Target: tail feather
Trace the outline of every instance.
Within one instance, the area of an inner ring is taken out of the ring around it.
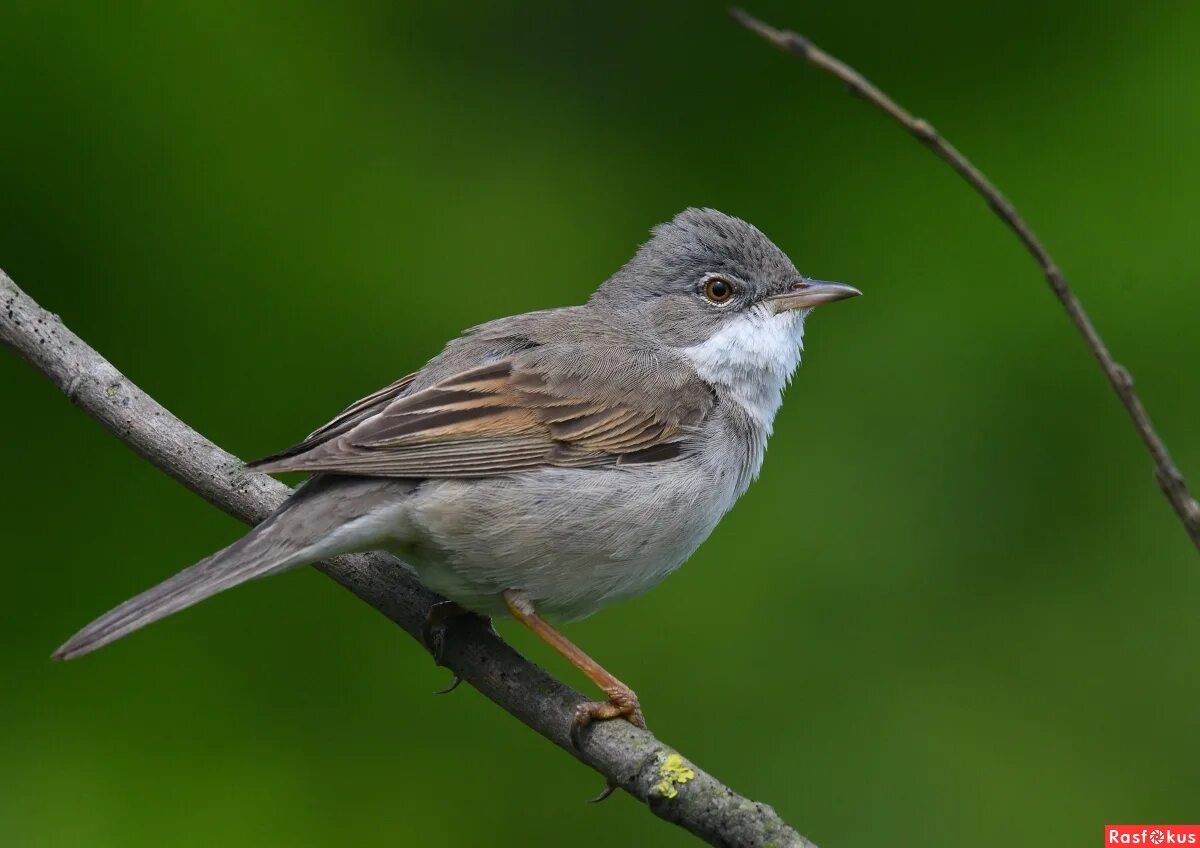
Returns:
[[[92,652],[136,630],[253,578],[288,567],[298,552],[265,543],[260,534],[267,528],[260,528],[219,552],[202,560],[150,589],[121,604],[82,629],[52,654],[55,660],[67,660]]]
[[[253,578],[349,551],[370,549],[389,538],[415,482],[377,478],[347,478],[320,474],[305,482],[270,518],[228,547],[111,610],[76,634],[53,654],[54,660],[72,659],[107,645],[131,632]]]

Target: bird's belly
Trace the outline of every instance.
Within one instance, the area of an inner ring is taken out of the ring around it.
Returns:
[[[705,539],[737,496],[734,481],[719,473],[703,474],[682,462],[666,468],[589,470],[575,469],[546,470],[510,479],[428,482],[415,494],[409,514],[411,530],[396,544],[396,552],[415,570],[423,585],[484,615],[504,610],[499,594],[509,589],[522,591],[542,614],[562,621],[585,617],[610,602],[638,595],[655,585],[682,564]]]

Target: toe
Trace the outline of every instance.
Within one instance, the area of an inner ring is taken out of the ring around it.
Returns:
[[[581,748],[582,731],[594,721],[605,721],[620,717],[625,718],[636,727],[646,729],[646,722],[635,694],[630,691],[620,691],[611,694],[609,701],[597,702],[587,702],[577,705],[569,735],[571,743],[577,750]]]

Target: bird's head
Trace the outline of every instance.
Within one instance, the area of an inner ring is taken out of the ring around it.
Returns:
[[[640,314],[661,342],[683,354],[707,380],[731,385],[747,380],[777,384],[781,389],[798,363],[805,317],[814,307],[861,294],[849,285],[810,279],[800,274],[786,254],[752,224],[712,209],[689,208],[653,230],[653,236],[619,272],[603,284],[592,298],[595,303]]]

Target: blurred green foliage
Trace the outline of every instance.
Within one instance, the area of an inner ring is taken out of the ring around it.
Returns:
[[[945,166],[831,81],[734,28],[718,3],[227,3],[6,3],[0,9],[0,267],[147,390],[209,437],[246,458],[287,445],[347,403],[419,365],[462,328],[503,314],[582,301],[658,223],[687,205],[711,205],[755,221],[810,274],[860,285],[866,298],[816,315],[760,480],[684,570],[655,592],[569,628],[569,634],[639,690],[654,730],[740,791],[768,802],[823,846],[1089,844],[1107,821],[1195,821],[1200,787],[1198,565],[1118,404],[1018,244]],[[13,846],[692,845],[625,797],[588,809],[598,779],[468,689],[434,699],[448,675],[382,618],[310,570],[248,585],[75,664],[50,664],[49,651],[95,614],[235,538],[242,528],[131,454],[13,356],[0,354],[4,613],[0,620],[0,844]],[[752,11],[813,36],[935,124],[989,173],[1040,231],[1141,391],[1180,465],[1200,485],[1198,219],[1200,188],[1200,5],[1192,3],[761,3]],[[521,648],[577,685],[579,677],[510,624],[500,626]]]

